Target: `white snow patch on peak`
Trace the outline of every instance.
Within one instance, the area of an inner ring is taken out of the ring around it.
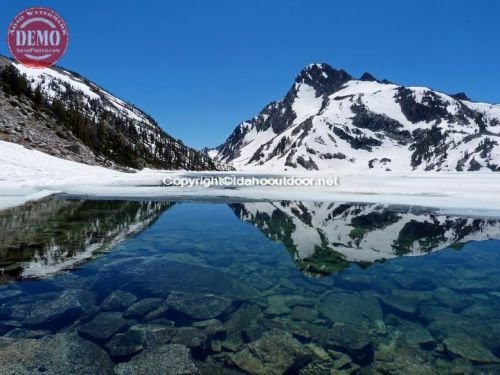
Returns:
[[[25,75],[33,89],[39,86],[49,99],[57,99],[61,92],[65,92],[64,84],[68,84],[72,89],[81,93],[87,102],[90,100],[97,100],[101,101],[105,99],[112,105],[105,108],[123,117],[127,118],[153,126],[151,122],[143,113],[133,106],[120,99],[91,82],[83,80],[71,73],[61,68],[53,69],[55,68],[31,68],[15,62],[12,64],[20,73]]]
[[[218,150],[216,149],[209,149],[207,153],[210,158],[215,159],[218,153]]]
[[[56,97],[57,93],[52,89],[50,87],[50,80],[55,79],[67,83],[75,90],[81,92],[90,99],[99,99],[99,95],[90,89],[91,88],[76,77],[73,76],[63,70],[66,74],[61,73],[51,68],[30,68],[18,63],[13,63],[14,67],[22,74],[26,75],[28,79],[35,87],[39,85],[43,88],[45,93],[51,98]]]
[[[309,117],[317,114],[320,110],[322,105],[323,99],[321,96],[317,96],[314,88],[306,84],[300,83],[297,87],[297,97],[293,103],[292,108],[296,115],[296,120],[295,118],[294,124],[299,124],[305,120]]]
[[[305,69],[305,70],[309,70],[316,67],[317,68],[321,69],[326,65],[322,63],[312,63],[308,65],[307,65]]]

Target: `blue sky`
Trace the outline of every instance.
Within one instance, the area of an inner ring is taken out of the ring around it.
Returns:
[[[41,0],[35,2],[20,0],[1,2],[0,27],[4,30],[18,11],[34,5],[50,6],[63,16],[70,30],[70,43],[67,53],[58,64],[80,73],[151,114],[166,131],[193,147],[214,146],[222,142],[238,123],[255,115],[269,102],[281,98],[291,85],[298,72],[306,65],[313,62],[325,62],[359,77],[366,70],[378,77],[408,85],[424,85],[446,92],[464,91],[474,100],[500,102],[500,2],[484,0],[357,1],[309,0],[213,0],[142,1],[118,0],[55,1]],[[7,45],[2,42],[0,53],[8,54]]]

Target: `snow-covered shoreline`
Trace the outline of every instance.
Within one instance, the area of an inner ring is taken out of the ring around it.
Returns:
[[[309,177],[340,177],[340,186],[332,187],[269,187],[249,186],[227,189],[219,187],[204,188],[200,187],[187,188],[162,186],[162,179],[167,176],[219,175],[260,176],[278,176],[273,172],[194,172],[143,170],[137,173],[125,173],[96,166],[86,165],[61,159],[11,143],[0,141],[0,209],[16,206],[29,201],[60,193],[97,198],[128,198],[173,199],[182,197],[187,198],[218,198],[223,197],[244,199],[349,202],[359,202],[430,207],[454,214],[480,216],[491,216],[500,217],[500,173],[464,172],[418,172],[402,173],[380,172],[350,173],[344,171],[340,173],[328,172],[287,172],[278,175]]]

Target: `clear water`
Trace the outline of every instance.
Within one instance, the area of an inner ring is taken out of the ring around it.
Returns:
[[[500,222],[494,219],[447,216],[431,210],[344,203],[281,202],[219,203],[112,201],[86,201],[74,199],[48,199],[0,212],[0,260],[1,274],[0,299],[0,373],[19,374],[43,373],[128,374],[143,373],[366,374],[500,374],[500,240]]]

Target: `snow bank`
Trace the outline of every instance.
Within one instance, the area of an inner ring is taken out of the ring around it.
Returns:
[[[362,202],[433,207],[455,214],[487,216],[500,216],[500,173],[462,172],[415,172],[405,173],[377,172],[355,173],[313,172],[307,173],[287,172],[286,176],[329,177],[340,177],[340,187],[269,187],[249,186],[226,189],[218,187],[204,188],[200,187],[190,188],[170,187],[162,186],[162,181],[165,176],[189,175],[193,176],[208,175],[238,175],[253,176],[256,172],[193,172],[144,170],[137,173],[125,173],[94,166],[90,166],[57,158],[37,151],[27,149],[19,145],[0,141],[0,209],[19,205],[29,200],[39,199],[52,194],[63,193],[93,197],[174,199],[183,197],[194,198],[216,198],[225,197],[247,199]],[[265,177],[285,175],[268,172],[258,174]]]

